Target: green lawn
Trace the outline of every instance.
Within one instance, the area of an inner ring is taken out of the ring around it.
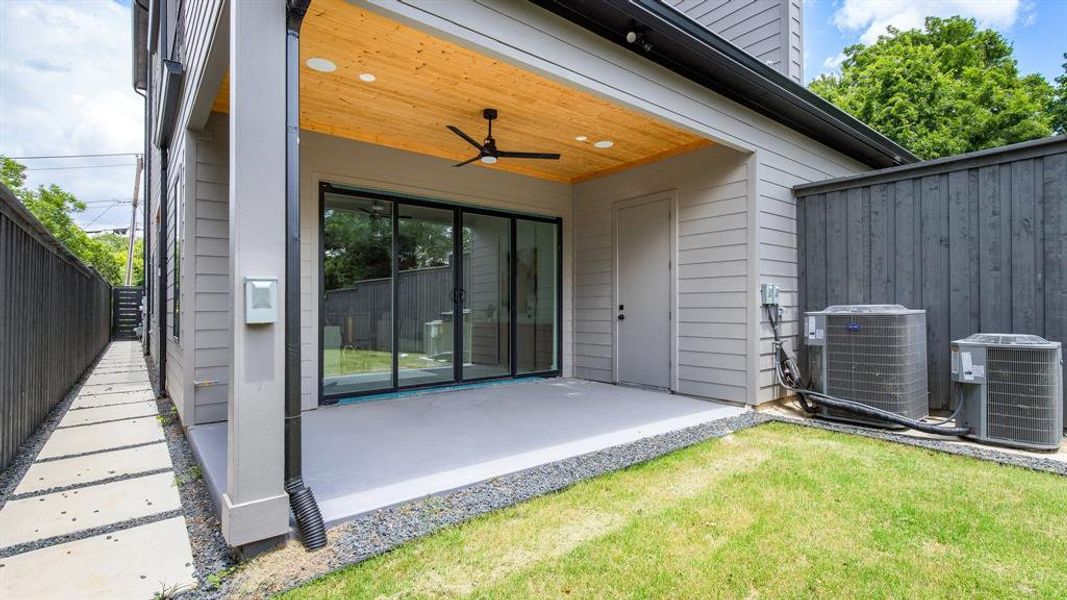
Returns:
[[[391,352],[347,349],[343,351],[336,349],[323,349],[323,362],[324,376],[329,377],[341,375],[377,372],[389,372],[391,368]],[[404,369],[424,368],[438,366],[449,363],[441,363],[428,359],[424,355],[403,353],[399,358],[399,368]]]
[[[477,598],[647,598],[776,597],[895,598],[1028,597],[1063,598],[1067,593],[1067,479],[858,437],[774,423],[695,446],[649,463],[582,483],[567,490],[475,519],[327,576],[288,593],[286,598],[472,597]]]

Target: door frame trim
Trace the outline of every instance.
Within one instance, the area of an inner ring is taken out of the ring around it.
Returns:
[[[668,200],[669,220],[669,258],[670,264],[668,308],[669,312],[668,353],[668,373],[669,391],[673,392],[678,389],[677,367],[678,311],[677,277],[678,267],[678,193],[676,188],[619,200],[613,203],[611,209],[612,259],[612,302],[611,306],[612,320],[612,379],[614,383],[619,384],[620,335],[617,316],[620,292],[619,259],[619,212],[624,209],[664,200]]]

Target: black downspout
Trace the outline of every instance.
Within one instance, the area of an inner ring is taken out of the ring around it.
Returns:
[[[299,32],[311,0],[288,0],[286,14],[286,124],[285,206],[286,214],[285,278],[285,374],[284,378],[285,396],[285,487],[296,522],[298,533],[304,545],[311,551],[324,547],[327,541],[323,519],[311,490],[302,481],[302,437],[300,377],[300,226],[299,166]]]
[[[160,225],[158,235],[158,287],[159,301],[157,306],[159,329],[157,333],[159,350],[158,373],[159,396],[164,397],[168,396],[166,385],[166,363],[167,359],[166,348],[166,311],[167,305],[166,300],[167,278],[166,268],[167,262],[166,244],[167,236],[167,202],[169,159],[169,145],[165,143],[159,147],[160,158],[159,203]],[[161,60],[170,57],[167,14],[167,0],[162,0],[160,4],[159,31],[159,53]]]
[[[167,279],[167,252],[168,202],[167,196],[168,188],[168,174],[169,148],[165,145],[160,148],[160,184],[159,203],[160,225],[158,239],[158,265],[159,271],[158,284],[159,302],[157,307],[159,328],[158,333],[159,358],[158,363],[159,372],[158,376],[159,388],[159,396],[164,397],[168,396],[166,385],[166,366],[167,358],[166,349],[167,305],[166,301]]]

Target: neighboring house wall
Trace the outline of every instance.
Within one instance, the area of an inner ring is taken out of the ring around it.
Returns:
[[[562,217],[564,253],[563,272],[563,305],[561,315],[563,327],[563,374],[568,377],[573,363],[572,334],[572,283],[574,276],[570,258],[573,241],[571,226],[572,195],[570,185],[471,166],[463,169],[454,168],[451,161],[305,131],[301,135],[301,164],[302,376],[303,408],[317,407],[318,390],[319,282],[319,182],[350,185],[508,211]]]
[[[798,83],[803,83],[803,53],[802,0],[666,0],[667,4],[739,47]]]
[[[672,330],[676,327],[673,389],[679,392],[740,402],[748,401],[747,321],[749,194],[747,155],[718,145],[579,184],[574,187],[575,333],[574,369],[577,376],[598,381],[615,382],[614,361],[616,321],[613,292],[615,282],[615,238],[612,208],[619,202],[659,192],[673,191],[677,201],[674,277],[677,294]]]
[[[948,408],[950,400],[949,342],[978,332],[1036,334],[1055,341],[1067,341],[1067,137],[911,167],[874,172],[867,176],[799,189],[802,266],[803,311],[820,310],[832,304],[897,303],[926,310],[930,398],[931,408]]]

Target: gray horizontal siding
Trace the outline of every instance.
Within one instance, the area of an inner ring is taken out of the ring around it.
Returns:
[[[801,197],[802,309],[817,310],[831,304],[894,303],[927,310],[930,398],[933,409],[949,406],[949,342],[979,332],[1006,332],[1035,334],[1063,343],[1067,332],[1067,139],[1044,146],[1037,152],[1029,148],[986,155],[979,161],[963,159],[955,169],[951,161],[934,170],[902,170],[895,180],[879,173],[867,180],[858,179]]]
[[[742,154],[723,147],[712,147],[576,185],[574,189],[575,215],[575,275],[574,354],[575,376],[600,381],[613,382],[615,314],[613,305],[614,267],[612,208],[616,202],[667,190],[677,193],[677,287],[676,390],[685,393],[740,402],[747,402],[747,349],[746,345],[748,246],[748,184],[745,163]]]
[[[232,343],[229,266],[228,121],[224,115],[213,114],[204,130],[190,135],[188,143],[195,144],[195,183],[193,219],[195,223],[192,270],[195,276],[193,306],[193,347],[192,384],[195,401],[193,424],[224,420],[227,413],[230,351]]]
[[[803,82],[802,63],[803,50],[802,41],[802,0],[667,0],[668,4],[715,33],[799,83]]]

